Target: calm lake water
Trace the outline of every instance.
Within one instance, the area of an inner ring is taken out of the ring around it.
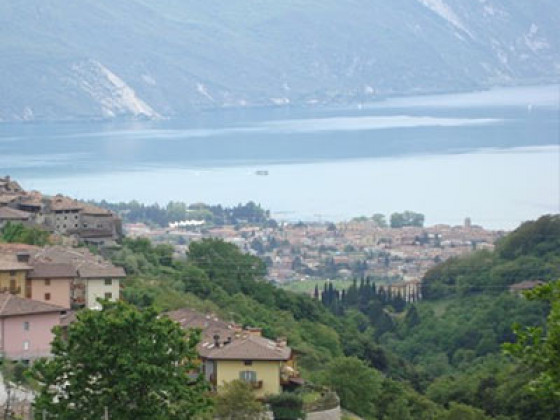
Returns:
[[[428,224],[443,223],[459,224],[468,216],[476,223],[492,228],[513,228],[520,222],[543,214],[560,212],[560,172],[559,117],[560,87],[556,85],[504,89],[456,95],[442,95],[391,99],[361,106],[314,109],[281,108],[261,110],[232,110],[203,112],[179,121],[98,123],[0,124],[0,174],[10,174],[27,189],[37,189],[49,194],[62,193],[84,199],[131,200],[165,203],[171,200],[231,204],[253,200],[272,210],[278,218],[292,220],[340,220],[379,212],[387,214],[408,209],[425,213]],[[258,175],[256,171],[267,171],[269,175]]]

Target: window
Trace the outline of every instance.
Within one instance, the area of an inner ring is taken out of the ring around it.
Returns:
[[[256,371],[241,371],[240,374],[240,379],[246,382],[257,382],[257,375]]]
[[[65,225],[67,224],[63,224],[63,227],[65,230],[67,226]]]
[[[23,344],[23,350],[29,350],[29,341],[24,341]]]
[[[104,284],[109,286],[112,285],[112,279],[110,278],[105,278],[104,282],[106,283]]]
[[[245,366],[252,366],[253,362],[250,360],[245,360],[244,363]]]
[[[24,321],[23,326],[24,331],[29,331],[30,327],[30,323],[28,321]]]
[[[105,299],[110,300],[112,299],[112,294],[111,292],[107,292],[106,294],[105,292]]]
[[[50,279],[45,279],[45,286],[50,286],[51,282]]]
[[[11,276],[15,276],[16,274],[16,272],[14,271],[10,271],[9,274]]]
[[[78,228],[78,224],[73,225],[76,227],[74,228]]]
[[[44,300],[46,301],[50,301],[51,297],[51,294],[49,293],[45,293],[44,296]]]

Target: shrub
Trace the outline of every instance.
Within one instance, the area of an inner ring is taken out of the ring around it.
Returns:
[[[282,393],[268,398],[267,401],[270,406],[276,420],[296,420],[305,418],[305,413],[303,409],[303,400],[300,395],[293,393]]]

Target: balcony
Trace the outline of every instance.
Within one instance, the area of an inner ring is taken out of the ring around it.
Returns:
[[[253,389],[262,389],[263,385],[263,381],[261,380],[257,381],[253,381],[249,382],[249,383]]]

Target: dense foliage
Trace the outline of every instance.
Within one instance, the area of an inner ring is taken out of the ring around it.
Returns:
[[[290,344],[298,353],[299,366],[306,377],[317,375],[317,383],[323,383],[322,375],[331,360],[345,355],[361,357],[365,363],[391,377],[417,384],[421,382],[413,367],[397,357],[386,352],[373,341],[373,330],[366,316],[353,308],[344,316],[337,317],[319,302],[309,297],[282,290],[265,281],[261,276],[263,268],[261,259],[244,254],[234,245],[218,240],[205,240],[191,244],[186,261],[171,259],[172,248],[164,245],[153,246],[148,240],[142,239],[131,240],[125,239],[122,249],[113,253],[113,262],[125,267],[132,275],[128,277],[124,295],[127,300],[141,307],[154,304],[162,311],[187,306],[204,311],[212,311],[226,319],[231,319],[243,325],[261,327],[267,337],[286,336]],[[407,388],[404,395],[416,395],[414,390]]]
[[[32,366],[32,375],[41,385],[40,393],[33,404],[38,413],[45,413],[51,418],[72,420],[77,418],[99,420],[107,410],[111,418],[126,420],[179,419],[192,419],[209,408],[209,401],[206,396],[207,385],[199,375],[192,376],[191,372],[196,369],[198,334],[195,330],[187,336],[181,327],[166,317],[159,317],[156,311],[150,308],[141,311],[123,302],[115,303],[104,302],[102,311],[86,310],[79,312],[76,321],[69,326],[66,332],[57,326],[52,347],[53,358],[40,360]]]
[[[220,205],[194,204],[189,205],[182,202],[170,202],[164,206],[157,204],[146,205],[137,201],[114,203],[104,201],[95,204],[120,214],[125,223],[135,223],[140,222],[162,227],[166,227],[169,223],[188,220],[201,220],[210,225],[235,225],[248,223],[257,225],[276,224],[270,217],[270,212],[251,201],[245,204],[239,204],[233,207],[224,207]]]
[[[417,227],[423,227],[425,218],[424,214],[417,213],[410,211],[405,211],[402,213],[395,213],[391,214],[390,221],[390,226],[393,228],[398,228],[410,226]]]
[[[540,218],[536,221],[526,222],[513,232],[502,239],[497,244],[495,252],[483,251],[476,252],[466,257],[452,258],[430,270],[423,279],[423,294],[426,299],[438,299],[446,296],[459,294],[463,295],[482,292],[491,293],[499,293],[507,289],[510,285],[528,280],[538,280],[549,281],[560,277],[560,215],[547,215]]]
[[[215,400],[214,416],[221,420],[255,420],[264,419],[265,408],[263,404],[257,400],[251,385],[245,381],[239,380],[235,380],[224,384],[219,388]]]
[[[522,329],[518,322],[515,326],[515,332],[517,336],[517,342],[504,344],[506,352],[518,358],[538,376],[530,384],[530,389],[543,400],[558,408],[557,413],[560,417],[560,280],[550,284],[542,286],[525,294],[529,300],[541,300],[550,304],[551,309],[547,319],[546,330],[541,327],[530,327]]]
[[[513,322],[543,328],[551,305],[510,294],[508,287],[492,287],[492,277],[479,277],[479,273],[492,273],[508,285],[517,282],[521,275],[515,270],[505,270],[503,264],[522,267],[528,256],[553,269],[559,269],[556,262],[560,251],[551,236],[539,234],[543,219],[523,226],[512,234],[515,241],[507,236],[498,246],[496,252],[484,252],[443,264],[427,275],[427,300],[409,305],[399,295],[390,297],[370,280],[357,281],[343,293],[330,286],[316,291],[316,299],[278,289],[261,278],[266,269],[258,258],[244,254],[235,246],[215,239],[191,243],[186,260],[172,260],[172,247],[163,245],[153,246],[147,239],[125,240],[122,248],[113,254],[113,262],[124,266],[130,274],[125,292],[126,299],[142,307],[153,303],[162,310],[187,306],[216,313],[241,324],[262,327],[266,337],[287,336],[291,346],[296,350],[303,374],[314,382],[340,390],[342,405],[369,419],[495,418],[520,420],[537,418],[546,420],[555,418],[550,406],[534,395],[527,386],[538,377],[538,372],[502,354],[500,345],[517,340],[512,327]],[[557,225],[557,217],[544,218],[548,230]],[[369,383],[371,387],[367,397],[361,397],[363,389]]]
[[[267,400],[275,420],[297,420],[306,418],[303,408],[303,399],[298,393],[282,393],[281,394],[270,396]]]
[[[49,232],[33,226],[26,226],[20,223],[7,222],[0,232],[0,242],[17,243],[22,243],[32,245],[43,246],[49,244]]]

